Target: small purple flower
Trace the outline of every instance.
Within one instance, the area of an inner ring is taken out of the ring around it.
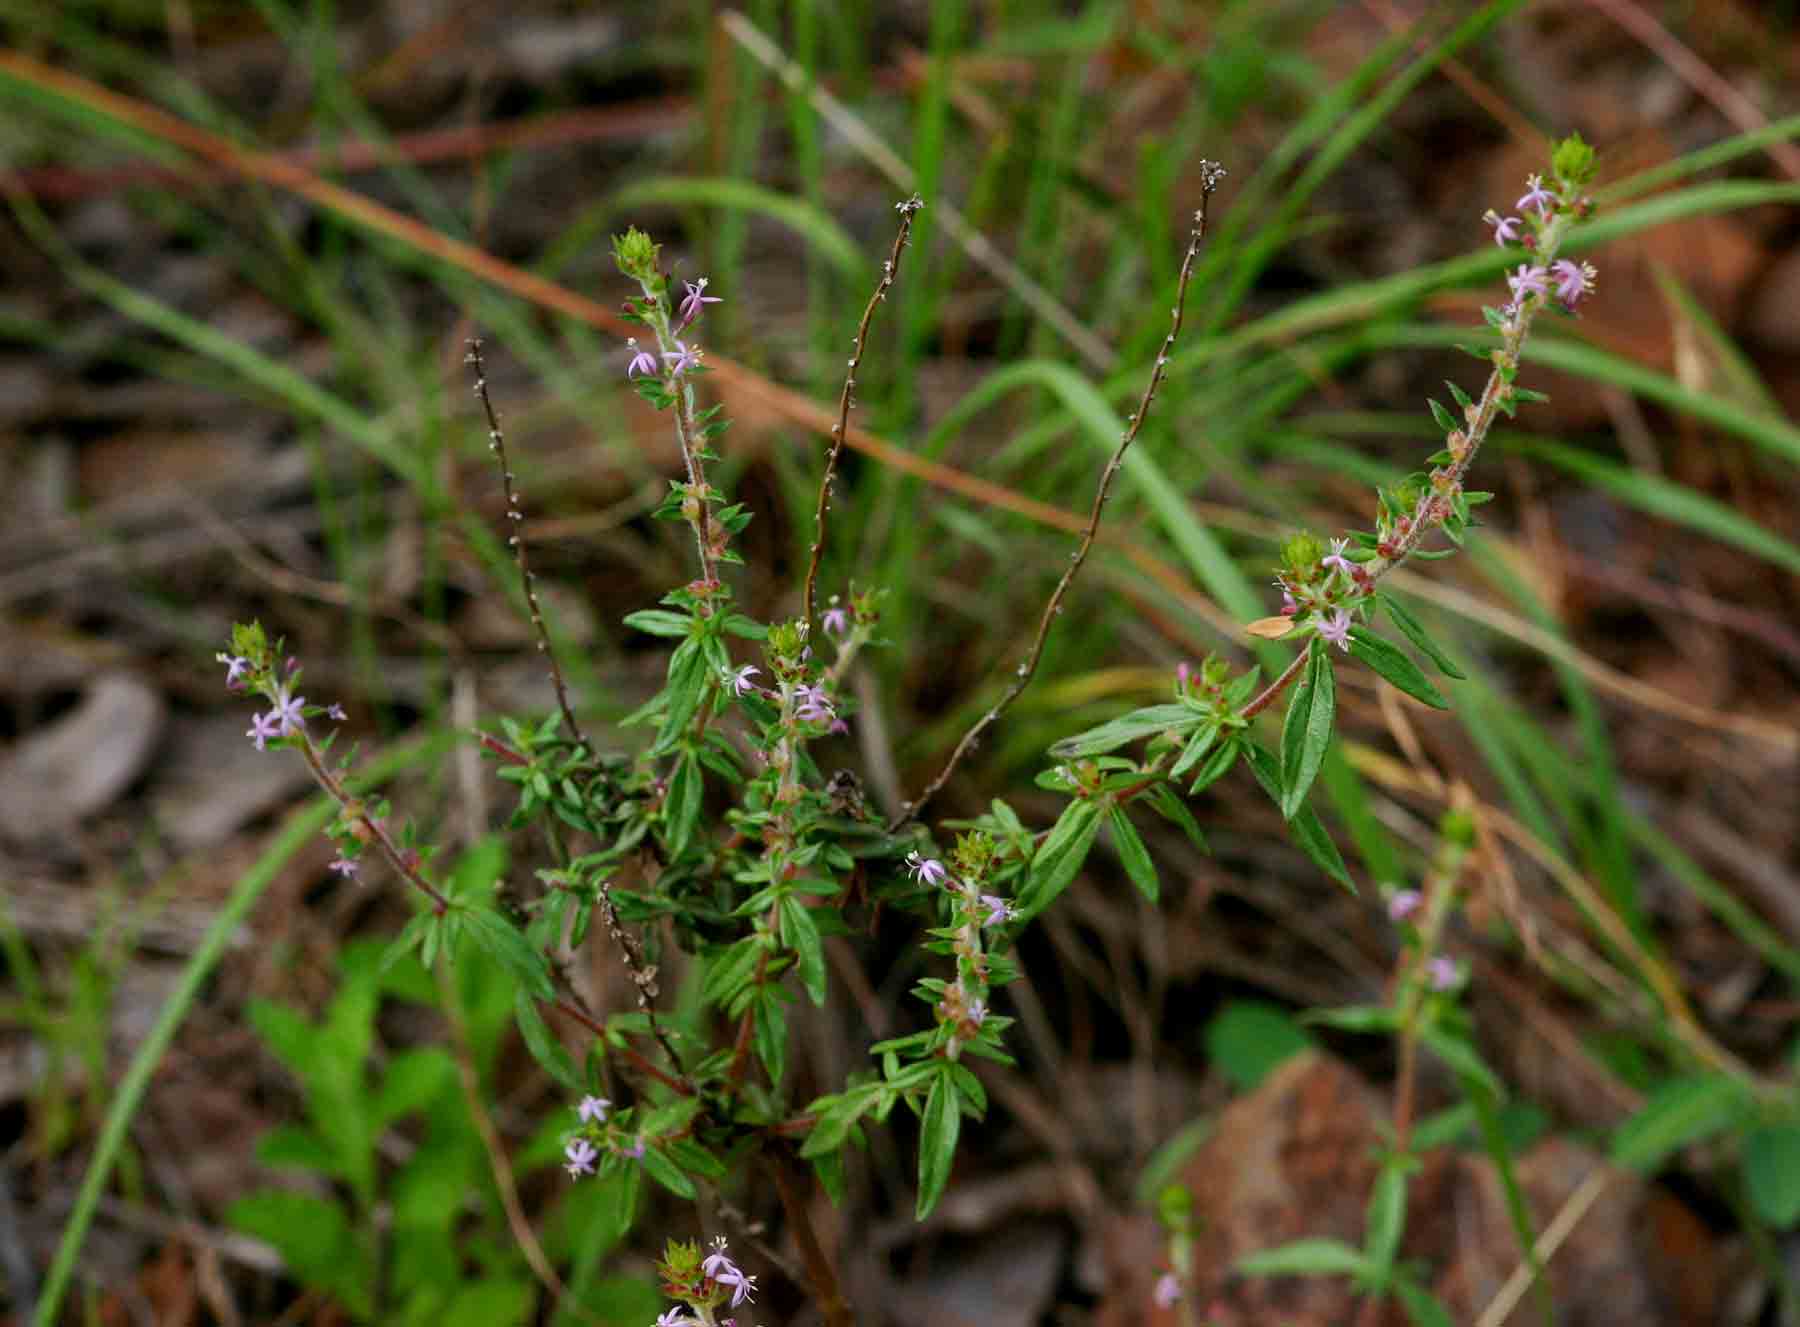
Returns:
[[[326,717],[337,722],[344,722],[348,716],[340,703],[332,703],[325,711]]]
[[[583,1123],[604,1123],[611,1104],[610,1099],[585,1095],[577,1106],[578,1116]]]
[[[1425,963],[1426,980],[1434,991],[1447,991],[1457,984],[1459,972],[1456,962],[1446,955],[1435,955]]]
[[[627,369],[627,378],[633,378],[641,374],[656,376],[658,372],[657,361],[651,353],[641,348],[635,338],[628,338],[627,345],[633,354]]]
[[[686,1315],[681,1307],[677,1306],[666,1310],[655,1322],[652,1327],[693,1327],[698,1321]]]
[[[760,669],[753,665],[746,664],[734,672],[726,671],[725,676],[728,685],[732,687],[734,693],[740,697],[748,693],[760,690],[750,679],[760,673]]]
[[[1563,259],[1555,262],[1551,269],[1557,284],[1556,296],[1571,311],[1582,297],[1592,292],[1597,272],[1590,264],[1578,264],[1570,260]]]
[[[266,715],[253,715],[251,728],[245,732],[252,741],[257,751],[266,750],[266,740],[282,736],[279,718],[274,712]]]
[[[1483,218],[1484,222],[1494,227],[1496,244],[1503,248],[1510,242],[1516,243],[1521,238],[1517,227],[1522,223],[1519,217],[1503,217],[1491,208]]]
[[[585,1138],[577,1137],[570,1140],[565,1147],[566,1167],[571,1178],[578,1178],[585,1174],[592,1174],[595,1170],[595,1163],[599,1155],[598,1149]]]
[[[825,630],[839,636],[847,635],[848,629],[848,613],[843,607],[832,607],[825,612],[822,617],[822,624]]]
[[[1331,540],[1330,553],[1321,559],[1322,567],[1339,569],[1347,576],[1354,576],[1354,563],[1344,554],[1349,542],[1346,537]]]
[[[688,346],[684,341],[676,339],[677,352],[664,352],[663,359],[673,361],[670,367],[670,374],[677,376],[690,369],[697,368],[700,364],[700,348]]]
[[[354,877],[359,871],[359,863],[353,858],[347,857],[340,852],[336,858],[328,864],[328,869],[337,873],[344,878]]]
[[[703,304],[721,302],[719,297],[705,296],[703,292],[708,284],[708,278],[701,277],[695,282],[684,282],[687,294],[680,307],[679,312],[683,328],[692,323],[703,311]]]
[[[289,695],[284,687],[278,687],[273,708],[268,717],[271,723],[278,727],[279,735],[286,736],[294,734],[305,727],[305,721],[303,711],[304,697]]]
[[[713,1250],[702,1262],[701,1269],[704,1276],[715,1279],[721,1279],[721,1272],[734,1278],[741,1274],[728,1256],[728,1245],[725,1237],[719,1236],[712,1240]]]
[[[1557,203],[1556,195],[1543,187],[1540,175],[1534,174],[1527,178],[1528,192],[1515,203],[1515,208],[1521,212],[1533,206],[1538,209],[1540,217],[1547,217]]]
[[[1512,291],[1515,302],[1521,302],[1529,294],[1547,294],[1547,271],[1544,267],[1521,264],[1515,274],[1508,276],[1507,281]]]
[[[644,1141],[641,1135],[634,1138],[631,1144],[620,1149],[620,1155],[630,1158],[641,1160],[645,1154],[646,1149]]]
[[[1016,909],[1005,900],[998,896],[984,893],[980,898],[980,904],[989,910],[982,922],[983,927],[991,927],[1013,919],[1018,915]]]
[[[1153,1291],[1153,1301],[1159,1307],[1166,1310],[1173,1307],[1182,1297],[1182,1290],[1178,1278],[1172,1273],[1165,1273],[1158,1278]]]
[[[822,685],[814,685],[798,687],[794,693],[799,702],[795,712],[797,718],[810,722],[828,722],[836,716],[833,703]]]
[[[850,732],[848,723],[841,718],[833,718],[827,730],[829,735],[846,735]]]
[[[979,1027],[985,1022],[988,1012],[985,1002],[979,998],[970,1002],[967,1007],[966,1016],[968,1021]]]
[[[949,876],[947,870],[941,862],[935,859],[921,857],[915,850],[906,857],[906,864],[915,881],[930,887],[934,887],[943,883]]]
[[[1390,899],[1388,905],[1388,913],[1390,920],[1397,924],[1406,920],[1417,912],[1422,903],[1422,895],[1416,890],[1402,890],[1395,893]]]
[[[720,1285],[730,1287],[732,1291],[730,1306],[734,1309],[747,1300],[753,1303],[756,1286],[756,1276],[746,1275],[734,1268],[730,1277],[720,1276],[715,1278]]]
[[[246,658],[219,653],[216,657],[219,662],[226,664],[228,670],[225,685],[232,690],[241,689],[243,674],[250,668],[250,661]]]
[[[1350,645],[1350,638],[1349,634],[1352,623],[1351,615],[1347,609],[1339,608],[1328,618],[1320,613],[1314,613],[1311,621],[1321,638],[1347,652]]]
[[[1192,670],[1187,662],[1183,661],[1178,663],[1176,671],[1178,687],[1178,691],[1185,693],[1188,687],[1192,674]]]

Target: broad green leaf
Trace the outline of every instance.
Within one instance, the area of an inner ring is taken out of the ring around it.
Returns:
[[[305,1169],[327,1176],[338,1176],[341,1172],[335,1150],[313,1130],[297,1125],[280,1125],[262,1135],[255,1144],[255,1156],[260,1163],[271,1168]]]
[[[1284,1061],[1316,1044],[1293,1017],[1276,1005],[1256,1000],[1233,1000],[1209,1021],[1202,1036],[1207,1057],[1239,1091],[1250,1091]]]
[[[353,1232],[344,1208],[333,1201],[281,1189],[256,1192],[232,1203],[226,1216],[229,1226],[272,1244],[298,1280],[336,1296],[353,1315],[367,1317],[371,1308],[372,1261],[367,1247]]]
[[[433,1318],[438,1327],[517,1327],[528,1320],[535,1301],[536,1287],[530,1279],[523,1277],[503,1278],[490,1273],[477,1280],[459,1283],[441,1315]]]
[[[1446,710],[1451,707],[1415,663],[1396,647],[1362,627],[1352,627],[1350,653],[1405,693],[1432,707]]]
[[[1747,1091],[1737,1080],[1725,1074],[1708,1074],[1672,1080],[1662,1085],[1637,1112],[1615,1130],[1611,1151],[1614,1163],[1643,1172],[1653,1171],[1677,1149],[1732,1128],[1742,1121],[1748,1104]]]
[[[1108,812],[1107,821],[1113,845],[1130,878],[1141,894],[1152,903],[1157,902],[1159,885],[1156,869],[1145,845],[1123,809],[1114,804]]]
[[[961,1116],[958,1096],[946,1073],[939,1072],[932,1083],[923,1115],[920,1134],[919,1189],[915,1213],[915,1220],[924,1220],[935,1207],[948,1181],[959,1137]]]
[[[1267,1276],[1360,1275],[1368,1268],[1362,1252],[1338,1240],[1325,1238],[1307,1238],[1245,1256],[1237,1262],[1236,1271],[1242,1275]]]
[[[1282,743],[1282,794],[1280,806],[1285,820],[1293,820],[1317,775],[1331,737],[1335,716],[1335,683],[1333,669],[1324,641],[1315,636],[1309,644],[1308,660],[1301,679],[1290,700],[1284,723]]]
[[[1800,1122],[1758,1127],[1748,1133],[1743,1141],[1742,1164],[1747,1192],[1757,1213],[1776,1230],[1785,1231],[1800,1221]]]
[[[784,1005],[788,998],[784,988],[779,983],[769,982],[760,987],[751,1006],[753,1018],[752,1036],[756,1053],[772,1083],[778,1087],[784,1078],[788,1028]]]
[[[1460,680],[1466,676],[1425,631],[1421,623],[1390,594],[1377,594],[1377,601],[1397,627],[1418,650],[1432,661],[1437,668],[1447,676]]]
[[[378,1130],[411,1112],[425,1110],[450,1080],[455,1071],[454,1063],[444,1051],[435,1047],[424,1047],[401,1052],[389,1059],[382,1072],[380,1086],[373,1104],[373,1122]]]
[[[1070,802],[1034,855],[1026,881],[1017,901],[1019,921],[1028,921],[1053,902],[1072,881],[1089,854],[1102,819],[1103,803],[1083,798]]]
[[[552,999],[554,992],[545,958],[508,919],[480,905],[463,909],[468,936],[480,950],[513,976],[525,990],[543,1000]]]

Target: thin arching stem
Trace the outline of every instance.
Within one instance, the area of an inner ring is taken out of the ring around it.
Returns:
[[[942,769],[916,799],[904,806],[888,827],[891,833],[916,817],[946,783],[964,757],[1032,681],[1054,619],[1060,614],[1064,597],[1093,547],[1109,491],[1129,448],[1141,431],[1181,330],[1189,281],[1206,228],[1208,200],[1227,174],[1222,166],[1209,161],[1201,162],[1201,203],[1194,217],[1188,246],[1181,265],[1169,330],[1154,360],[1152,371],[1139,404],[1101,476],[1090,515],[1075,553],[1046,603],[1033,642],[1002,697],[965,734]]]
[[[832,442],[819,488],[815,521],[815,534],[804,584],[801,620],[811,626],[816,582],[826,542],[827,515],[836,468],[844,446],[858,370],[866,348],[868,334],[875,312],[897,277],[901,256],[909,238],[914,216],[925,206],[918,194],[897,205],[901,219],[889,259],[884,262],[882,275],[866,307],[858,327],[839,404],[838,419],[832,430]]]
[[[552,646],[537,594],[523,534],[524,518],[496,412],[489,394],[481,341],[472,337],[466,359],[475,374],[474,391],[481,404],[487,424],[490,450],[495,457],[501,473],[509,532],[507,541],[515,556],[531,622],[536,633],[538,650],[545,656],[561,716],[575,742],[586,750],[592,751],[579,726],[569,701],[565,681]]]

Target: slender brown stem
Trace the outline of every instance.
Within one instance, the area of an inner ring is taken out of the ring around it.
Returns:
[[[310,737],[302,731],[291,735],[298,738],[297,746],[317,783],[345,811],[350,812],[369,840],[375,842],[395,870],[430,900],[435,913],[442,917],[450,908],[450,900],[423,876],[413,855],[402,851],[389,834],[384,822],[363,810],[361,801],[351,795],[338,778],[326,767]]]
[[[466,360],[475,374],[474,391],[481,404],[486,419],[490,449],[499,464],[505,498],[506,519],[511,528],[507,540],[514,553],[531,621],[537,636],[537,648],[546,658],[561,715],[573,739],[585,750],[592,751],[579,726],[569,701],[565,681],[552,646],[537,594],[523,534],[523,515],[513,473],[507,459],[503,434],[489,393],[480,338],[471,338]]]
[[[811,1223],[803,1194],[798,1190],[794,1172],[798,1169],[784,1149],[772,1148],[764,1155],[774,1180],[784,1212],[806,1265],[815,1303],[827,1327],[854,1327],[855,1317],[839,1286],[835,1272]]]
[[[1077,549],[1046,604],[1033,642],[1002,697],[965,734],[942,769],[915,800],[905,805],[887,827],[890,834],[917,816],[951,777],[958,764],[1032,681],[1052,624],[1062,609],[1062,601],[1093,546],[1109,491],[1129,448],[1141,430],[1182,327],[1187,288],[1206,228],[1208,200],[1227,174],[1222,166],[1205,160],[1200,164],[1201,198],[1179,274],[1175,300],[1171,312],[1171,326],[1156,354],[1152,371],[1139,404],[1101,476],[1089,517]]]
[[[1243,718],[1251,718],[1262,711],[1292,683],[1302,669],[1308,654],[1303,650],[1290,662],[1286,669],[1247,705],[1242,713]]]
[[[839,404],[838,419],[832,430],[832,442],[819,488],[815,518],[816,531],[804,584],[801,620],[811,627],[816,581],[826,543],[827,516],[835,472],[845,441],[858,370],[865,351],[868,333],[875,311],[896,279],[902,253],[908,241],[914,217],[925,205],[916,193],[897,206],[901,218],[889,259],[883,264],[883,273],[866,307],[857,331]]]
[[[712,610],[711,592],[719,583],[711,536],[712,517],[708,503],[709,489],[691,412],[693,401],[692,387],[683,384],[673,410],[678,440],[688,477],[690,495],[685,509],[695,534],[701,570],[701,581],[708,591],[702,598],[704,610],[709,616]]]
[[[620,953],[634,984],[638,1007],[646,1016],[651,1032],[676,1072],[685,1079],[686,1075],[681,1061],[657,1017],[653,1001],[659,992],[656,979],[658,968],[644,963],[639,942],[620,923],[611,897],[609,884],[603,880],[598,884],[601,919],[615,947]],[[684,1090],[684,1095],[691,1095],[693,1090],[690,1084]]]

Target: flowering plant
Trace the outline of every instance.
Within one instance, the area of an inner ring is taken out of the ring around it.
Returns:
[[[1215,656],[1177,671],[1170,698],[1057,741],[1038,785],[1068,800],[1055,822],[1039,830],[1001,800],[942,839],[923,823],[926,810],[969,751],[1034,679],[1049,634],[1094,542],[1112,484],[1153,405],[1171,360],[1220,167],[1205,162],[1170,321],[1138,403],[1100,477],[1087,526],[1007,687],[914,800],[885,822],[864,804],[853,778],[827,773],[813,749],[858,719],[846,676],[860,653],[880,644],[881,592],[847,586],[820,608],[817,592],[835,477],[873,316],[895,282],[921,200],[900,202],[897,235],[856,333],[818,493],[813,539],[795,617],[762,623],[738,607],[727,571],[751,514],[708,478],[727,421],[703,400],[708,279],[674,285],[651,238],[633,227],[613,241],[614,260],[635,288],[621,374],[652,408],[669,416],[683,468],[654,514],[691,532],[696,574],[624,624],[672,643],[662,689],[624,721],[645,735],[634,753],[603,752],[585,735],[544,628],[499,420],[477,343],[469,356],[507,500],[508,535],[555,688],[556,710],[537,720],[504,718],[479,743],[518,796],[511,828],[541,827],[555,859],[513,913],[435,876],[428,850],[387,804],[362,801],[318,722],[343,715],[299,696],[300,670],[258,624],[236,626],[224,662],[227,686],[267,702],[247,734],[257,747],[293,750],[336,804],[333,869],[354,876],[376,854],[415,890],[423,906],[393,944],[434,968],[474,950],[518,980],[516,1019],[524,1044],[576,1103],[561,1147],[568,1176],[644,1176],[686,1200],[754,1163],[772,1174],[805,1264],[806,1287],[829,1324],[852,1321],[836,1272],[810,1227],[800,1185],[808,1167],[830,1194],[841,1194],[847,1155],[900,1106],[918,1119],[917,1216],[934,1209],[950,1180],[963,1118],[983,1115],[987,1096],[968,1058],[1010,1062],[998,994],[1017,974],[1016,939],[1076,878],[1103,829],[1134,885],[1154,902],[1158,869],[1132,817],[1149,810],[1206,844],[1188,800],[1243,762],[1279,808],[1299,844],[1329,877],[1354,890],[1341,856],[1307,800],[1335,728],[1335,667],[1351,657],[1426,705],[1448,704],[1414,656],[1373,629],[1379,614],[1442,676],[1460,677],[1454,662],[1380,585],[1396,566],[1449,553],[1426,545],[1435,532],[1460,545],[1485,494],[1464,481],[1496,419],[1539,395],[1517,384],[1522,347],[1539,315],[1574,311],[1594,290],[1595,270],[1560,257],[1593,170],[1593,153],[1576,137],[1558,145],[1548,177],[1533,176],[1513,215],[1488,214],[1496,242],[1522,251],[1508,303],[1485,312],[1496,339],[1479,396],[1450,384],[1455,409],[1432,403],[1444,440],[1425,470],[1377,494],[1374,528],[1324,540],[1302,532],[1286,542],[1276,579],[1282,610],[1248,626],[1251,635],[1304,646],[1272,682]],[[800,995],[821,1006],[831,995],[827,947],[880,908],[909,914],[941,968],[914,989],[931,1017],[870,1049],[876,1065],[808,1102],[791,1097],[787,1008]],[[670,1241],[658,1269],[669,1307],[657,1327],[720,1323],[754,1300],[758,1278],[741,1271],[721,1238],[704,1257],[698,1244]],[[1423,911],[1403,1026],[1413,1029],[1462,979],[1452,957],[1433,951],[1454,891],[1394,893],[1388,907],[1401,924]],[[633,979],[635,1010],[593,1009],[569,976],[569,957],[599,931]],[[698,958],[704,1015],[673,1018],[658,1006],[671,949]],[[1285,695],[1278,740],[1265,745],[1256,721]],[[1155,1290],[1165,1307],[1181,1297],[1173,1272]],[[578,1061],[552,1023],[577,1034],[587,1049]]]

